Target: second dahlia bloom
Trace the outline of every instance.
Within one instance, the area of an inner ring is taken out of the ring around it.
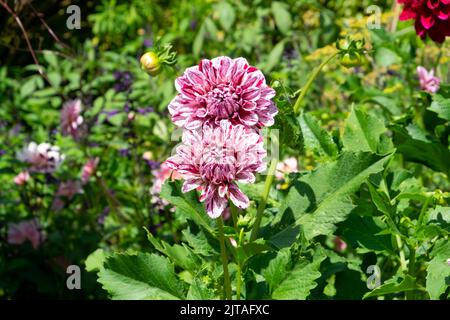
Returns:
[[[200,187],[201,191],[200,201],[205,201],[207,214],[212,218],[218,218],[228,206],[228,198],[239,208],[247,208],[249,204],[249,199],[238,187],[236,182],[251,183],[255,181],[254,173],[264,171],[267,165],[262,159],[267,155],[263,145],[263,138],[253,129],[240,125],[234,125],[226,120],[222,120],[217,127],[208,124],[198,131],[185,130],[182,139],[182,144],[177,147],[175,155],[166,160],[167,165],[178,172],[185,180],[181,191],[187,192]]]
[[[446,36],[450,36],[450,0],[398,0],[398,3],[404,4],[403,10],[400,16],[400,20],[404,20],[415,19],[415,26],[416,32],[423,40],[428,36],[434,41],[441,44],[445,39]]]
[[[79,138],[80,132],[80,127],[83,122],[83,118],[81,115],[82,108],[81,105],[81,100],[77,99],[75,100],[69,101],[64,104],[60,116],[60,120],[61,130],[63,135],[71,135],[75,139]]]
[[[430,93],[434,93],[438,91],[440,86],[440,79],[434,75],[434,70],[427,71],[424,67],[420,66],[417,67],[417,72],[419,79],[421,89],[425,91]]]
[[[178,94],[171,102],[168,107],[174,123],[178,126],[188,129],[197,129],[205,123],[218,126],[220,120],[227,119],[234,124],[240,124],[251,127],[271,126],[274,122],[274,117],[277,113],[277,108],[271,99],[275,96],[275,91],[266,84],[265,78],[261,71],[249,65],[246,59],[242,58],[233,59],[222,56],[211,60],[203,59],[198,66],[188,68],[181,77],[177,78],[175,84]]]
[[[46,143],[36,144],[35,142],[31,142],[21,151],[17,153],[17,157],[20,161],[28,163],[30,166],[29,171],[32,172],[50,173],[54,171],[60,164],[63,160],[65,156],[60,153],[59,147]]]

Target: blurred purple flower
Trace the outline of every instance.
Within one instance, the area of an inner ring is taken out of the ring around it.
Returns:
[[[105,224],[104,223],[105,218],[107,217],[110,211],[110,208],[108,207],[106,207],[102,212],[97,219],[97,222],[101,225]]]
[[[130,154],[130,150],[127,148],[122,148],[124,149],[120,149],[119,152],[120,156],[125,157],[129,156]]]
[[[152,38],[149,38],[145,39],[143,43],[145,47],[149,48],[153,46],[153,40]]]
[[[133,82],[133,77],[131,73],[127,71],[115,71],[114,73],[114,77],[116,81],[116,83],[114,86],[115,91],[118,92],[122,92],[129,91]]]
[[[0,156],[2,156],[6,154],[7,153],[6,150],[4,150],[0,149]]]
[[[147,107],[145,108],[139,108],[137,109],[138,113],[143,114],[151,113],[154,112],[154,108],[152,107]]]

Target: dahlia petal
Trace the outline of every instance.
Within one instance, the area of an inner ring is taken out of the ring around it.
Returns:
[[[197,188],[201,186],[203,182],[201,179],[190,179],[185,181],[182,188],[182,192],[188,192]]]
[[[215,219],[221,216],[227,205],[227,200],[216,195],[208,199],[206,199],[206,209],[207,213],[211,218]]]
[[[420,17],[420,21],[422,25],[425,29],[429,29],[435,24],[435,20],[434,16],[430,14],[431,15],[423,15]]]
[[[235,185],[230,185],[229,190],[229,196],[231,201],[239,208],[244,209],[248,207],[249,205],[249,200],[247,196]]]
[[[239,119],[242,121],[240,122],[248,126],[254,126],[258,121],[258,115],[254,113],[243,110],[239,113]]]

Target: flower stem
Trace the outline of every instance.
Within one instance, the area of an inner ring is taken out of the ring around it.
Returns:
[[[323,67],[327,64],[334,58],[338,55],[338,51],[330,56],[325,60],[316,68],[308,79],[306,83],[303,87],[299,96],[295,103],[293,108],[295,114],[298,114],[300,110],[302,102],[309,88],[320,73]]]
[[[410,252],[409,256],[408,267],[408,274],[412,277],[414,278],[415,276],[415,260],[416,250],[412,246],[408,246]],[[415,298],[415,292],[411,290],[406,292],[406,300],[414,300]]]
[[[217,218],[217,223],[219,231],[219,237],[221,252],[221,257],[223,266],[224,284],[224,299],[229,300],[231,300],[231,287],[229,274],[228,267],[228,261],[226,249],[225,245],[225,241],[223,225],[223,221],[222,217]]]
[[[271,163],[267,175],[261,200],[257,212],[256,219],[254,223],[250,238],[250,241],[254,241],[257,238],[262,217],[264,211],[266,206],[267,200],[270,190],[271,186],[273,182],[277,164],[279,159],[275,156],[271,161]]]
[[[237,207],[230,201],[230,210],[233,222],[234,227],[237,233],[238,233],[237,223],[238,219]]]

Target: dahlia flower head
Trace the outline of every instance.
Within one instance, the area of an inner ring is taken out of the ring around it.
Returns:
[[[416,32],[423,40],[428,36],[435,42],[440,43],[444,42],[446,36],[450,36],[450,0],[398,0],[398,3],[404,4],[403,10],[400,16],[400,20],[404,20],[415,19],[415,26]]]
[[[417,67],[417,72],[419,79],[420,84],[420,88],[425,91],[430,93],[434,93],[438,91],[440,87],[440,78],[439,78],[434,75],[434,70],[427,71],[424,67],[420,66]]]
[[[50,173],[56,170],[63,160],[65,156],[60,153],[59,147],[52,145],[48,143],[44,143],[38,144],[34,142],[31,142],[26,146],[21,151],[17,153],[17,157],[20,161],[28,163],[30,165],[29,172],[33,172]]]
[[[34,249],[38,248],[40,244],[44,241],[44,237],[40,230],[40,226],[38,221],[35,219],[31,219],[33,220],[28,220],[22,221],[18,223],[9,224],[8,229],[8,234],[7,239],[8,243],[18,245],[23,244],[26,240],[30,241]]]
[[[167,165],[178,172],[185,180],[181,191],[186,192],[196,189],[201,189],[200,201],[205,203],[207,214],[212,218],[219,218],[228,206],[228,199],[232,201],[236,206],[243,209],[249,207],[249,199],[239,188],[235,182],[250,183],[255,181],[254,172],[263,172],[266,168],[266,164],[263,158],[267,155],[263,145],[263,139],[257,130],[245,126],[241,124],[233,125],[229,120],[221,120],[217,126],[207,122],[200,130],[185,130],[182,137],[182,144],[176,148],[176,154],[165,161]]]
[[[81,132],[81,126],[83,122],[83,118],[81,115],[82,108],[80,98],[75,100],[67,101],[63,106],[60,115],[60,122],[62,134],[65,136],[70,135],[75,139],[79,139]]]
[[[210,125],[218,126],[221,120],[228,119],[234,124],[239,124],[249,127],[271,126],[274,122],[274,117],[278,111],[272,99],[275,95],[275,91],[266,84],[264,74],[256,68],[249,65],[246,59],[242,58],[232,59],[228,57],[222,56],[210,60],[206,59],[201,60],[200,64],[186,69],[183,75],[176,79],[175,84],[178,94],[171,102],[168,108],[173,121],[177,126],[192,130],[199,128],[206,123]]]

